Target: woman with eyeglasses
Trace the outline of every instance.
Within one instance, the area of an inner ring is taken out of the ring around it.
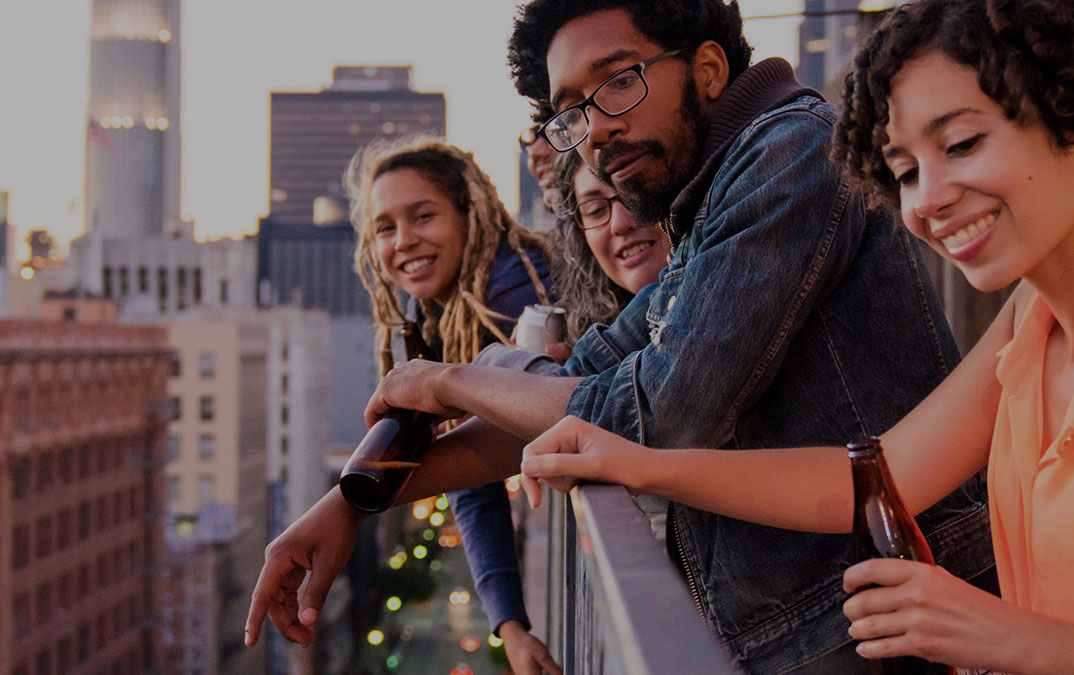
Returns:
[[[591,324],[612,322],[638,291],[657,280],[671,249],[670,240],[659,227],[641,225],[623,205],[614,189],[599,181],[592,171],[582,163],[576,152],[568,152],[559,157],[552,192],[552,202],[559,219],[555,232],[558,255],[552,259],[552,277],[560,296],[560,305],[567,309],[568,338],[575,342]]]

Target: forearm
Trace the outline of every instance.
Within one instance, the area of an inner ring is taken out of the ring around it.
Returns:
[[[1057,675],[1070,673],[1074,654],[1074,624],[1030,612],[1026,610],[1016,609],[1022,616],[1022,620],[1008,625],[1009,630],[1005,633],[1012,639],[1007,649],[998,649],[996,655],[998,660],[992,668],[998,672],[1017,672],[1029,675]]]
[[[523,443],[520,439],[475,417],[437,439],[416,470],[396,502],[401,504],[444,493],[483,485],[518,474]]]
[[[627,486],[637,493],[653,494],[703,510],[769,526],[802,531],[844,533],[851,531],[853,504],[853,488],[849,462],[844,448],[817,448],[785,450],[652,450],[644,461],[623,463]]]
[[[562,418],[570,395],[581,378],[572,378],[537,375],[512,369],[486,366],[465,365],[446,368],[440,372],[433,384],[436,398],[446,406],[466,411],[517,437],[528,441],[546,430]]]

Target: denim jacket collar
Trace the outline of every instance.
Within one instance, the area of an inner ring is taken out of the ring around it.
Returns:
[[[727,149],[743,130],[761,114],[783,106],[804,95],[811,95],[823,101],[821,94],[798,83],[788,62],[780,58],[769,58],[749,68],[735,79],[719,98],[718,107],[708,128],[702,157],[706,158],[695,176],[680,192],[672,204],[667,231],[675,245],[690,228],[690,224],[708,195],[714,177],[722,162]]]

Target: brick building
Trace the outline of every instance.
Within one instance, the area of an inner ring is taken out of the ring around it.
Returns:
[[[158,623],[161,581],[157,574],[163,551],[163,499],[164,405],[169,359],[165,331],[160,328],[62,322],[0,320],[0,673],[18,675],[53,673],[141,673],[160,666]]]

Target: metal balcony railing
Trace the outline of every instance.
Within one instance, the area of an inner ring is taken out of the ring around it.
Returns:
[[[687,586],[657,540],[652,535],[647,521],[624,487],[611,485],[580,485],[568,495],[550,493],[547,628],[550,649],[568,675],[610,674],[651,675],[670,673],[732,673],[739,672],[696,609]]]

